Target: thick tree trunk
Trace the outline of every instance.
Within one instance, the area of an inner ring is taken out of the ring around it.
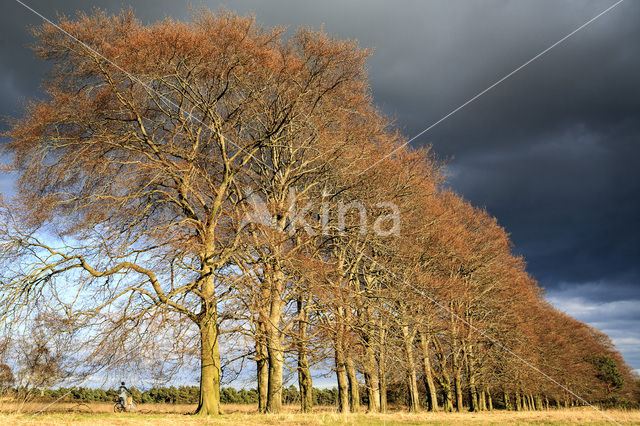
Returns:
[[[304,360],[299,362],[299,382],[301,402],[301,409],[303,413],[308,413],[312,411],[313,405],[313,394],[312,377],[309,370],[308,366],[308,362],[304,354]]]
[[[256,343],[257,382],[258,400],[258,412],[262,414],[266,412],[268,394],[269,372],[268,353],[266,345],[263,343]]]
[[[416,375],[415,371],[409,373],[409,377],[408,384],[410,401],[409,412],[416,412],[420,410],[419,401],[419,397],[417,383],[417,379]]]
[[[523,410],[522,403],[520,396],[519,391],[517,391],[516,390],[515,395],[516,411],[521,411]]]
[[[544,402],[541,395],[537,394],[535,396],[536,406],[538,410],[544,410]]]
[[[267,408],[267,412],[272,413],[280,413],[282,406],[283,365],[283,354],[280,340],[277,338],[270,343],[268,351],[269,353],[269,368],[268,387]]]
[[[219,348],[217,324],[217,316],[209,313],[199,325],[201,337],[201,366],[200,389],[199,403],[195,414],[204,416],[221,414],[220,401],[220,382],[221,366]]]
[[[279,291],[277,295],[272,294],[269,320],[267,324],[267,342],[269,362],[268,396],[267,399],[267,412],[276,414],[281,412],[282,406],[283,371],[284,359],[282,344],[282,337],[279,327],[282,309],[282,304]]]
[[[443,379],[442,386],[443,403],[443,407],[446,412],[452,412],[453,410],[452,394],[451,389],[451,384],[448,376]]]
[[[483,388],[479,393],[476,393],[478,400],[478,407],[480,411],[485,411],[487,410],[486,399],[486,392]]]
[[[530,410],[534,411],[536,409],[535,404],[533,398],[531,394],[527,394],[529,395],[526,395],[527,400],[527,404]]]
[[[348,377],[347,379],[346,362],[344,352],[340,336],[336,339],[335,350],[335,355],[336,371],[338,386],[338,411],[344,413],[349,412]]]
[[[379,384],[377,392],[374,392],[375,396],[379,398],[379,411],[383,413],[387,411],[388,404],[387,399],[387,380],[386,375],[383,371],[379,377]],[[376,403],[377,405],[377,398]]]
[[[411,412],[415,412],[419,411],[419,399],[416,373],[415,368],[415,363],[413,353],[413,344],[415,332],[409,330],[408,325],[403,325],[402,329],[404,350],[406,359],[408,388],[409,394],[409,409]]]
[[[299,323],[298,361],[298,372],[301,406],[301,412],[306,413],[311,412],[313,403],[312,388],[312,377],[310,372],[306,348],[306,344],[307,336],[306,337],[307,319],[304,305],[304,301],[301,296],[297,302],[298,310],[299,314],[302,319]]]
[[[503,399],[506,411],[507,410],[512,410],[513,406],[512,408],[510,401],[509,394],[507,391],[503,391]]]
[[[487,408],[489,411],[493,411],[493,405],[492,396],[490,391],[488,387],[486,389]]]
[[[378,371],[378,367],[372,347],[368,343],[365,347],[365,361],[364,366],[368,400],[368,412],[380,412],[380,399],[381,383],[379,380]]]
[[[437,337],[433,340],[436,358],[438,360],[441,372],[441,377],[435,376],[442,389],[443,403],[443,407],[446,412],[451,412],[453,409],[451,387],[452,384],[450,376],[447,370],[447,361],[441,346]]]
[[[462,385],[461,377],[461,373],[459,369],[456,369],[455,375],[454,378],[454,382],[456,397],[456,411],[461,412],[463,409]]]
[[[355,413],[359,412],[360,408],[360,404],[359,385],[357,378],[356,373],[354,362],[349,353],[345,354],[346,360],[346,371],[348,379],[349,390],[349,394],[350,406],[351,412]]]
[[[423,373],[425,385],[427,393],[428,411],[437,411],[438,409],[437,395],[431,365],[429,349],[429,337],[425,332],[420,332],[420,340],[423,358]]]
[[[475,382],[475,376],[472,364],[473,357],[471,352],[473,348],[469,345],[465,352],[464,357],[465,362],[466,366],[468,383],[469,389],[469,397],[470,411],[476,412],[480,410],[478,395],[478,393]]]
[[[354,361],[348,347],[343,339],[343,344],[346,370],[348,381],[350,410],[355,413],[359,412],[360,406],[359,384],[357,379]],[[345,317],[347,326],[350,327],[353,323],[352,309],[348,307],[344,309],[344,317]]]

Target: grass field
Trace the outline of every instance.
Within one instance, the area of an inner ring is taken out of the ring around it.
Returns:
[[[194,410],[196,405],[141,404],[137,413],[112,413],[112,403],[93,403],[88,405],[64,402],[55,404],[41,412],[48,404],[44,403],[30,403],[22,407],[20,413],[16,412],[20,405],[15,402],[0,402],[0,424],[5,425],[31,424],[48,425],[168,425],[172,424],[189,425],[211,424],[232,425],[290,425],[311,424],[322,425],[345,424],[370,425],[387,424],[506,424],[589,424],[611,424],[611,420],[623,424],[640,424],[640,411],[608,410],[600,413],[590,408],[583,407],[559,410],[519,412],[498,411],[477,413],[430,413],[426,412],[414,414],[398,411],[382,414],[351,414],[345,415],[337,413],[334,407],[317,407],[313,414],[300,414],[297,406],[286,406],[283,415],[256,415],[254,405],[224,405],[224,415],[207,419],[193,417],[185,414]]]

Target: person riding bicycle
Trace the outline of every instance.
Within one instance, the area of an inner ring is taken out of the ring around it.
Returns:
[[[127,407],[127,396],[131,393],[127,387],[125,387],[125,382],[121,382],[121,386],[120,386],[118,391],[118,395],[120,399],[120,402],[122,406],[126,411]]]

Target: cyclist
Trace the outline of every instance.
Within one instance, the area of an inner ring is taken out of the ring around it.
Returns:
[[[123,408],[127,411],[127,396],[131,393],[127,387],[125,386],[125,382],[121,382],[121,386],[120,386],[118,391],[118,395],[120,399],[120,402]]]

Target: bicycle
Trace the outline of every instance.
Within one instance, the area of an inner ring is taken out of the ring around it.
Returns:
[[[133,398],[127,398],[127,406],[124,406],[120,400],[120,399],[117,400],[114,405],[113,409],[115,413],[128,412],[134,412],[137,410],[137,406],[133,400]]]

